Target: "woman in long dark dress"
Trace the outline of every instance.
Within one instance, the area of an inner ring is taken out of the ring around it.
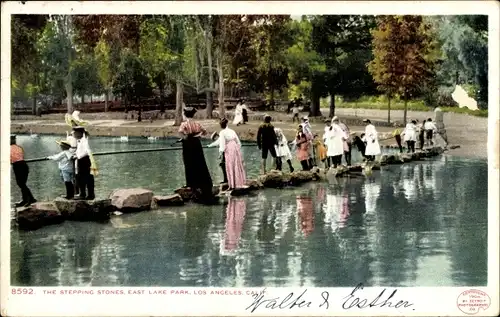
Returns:
[[[197,200],[204,203],[208,203],[213,202],[214,198],[212,191],[213,183],[205,159],[200,139],[201,136],[206,134],[206,130],[197,122],[192,119],[196,111],[196,109],[188,107],[184,109],[184,113],[186,120],[182,122],[179,128],[179,132],[182,137],[182,153],[185,170],[186,186],[192,189]]]

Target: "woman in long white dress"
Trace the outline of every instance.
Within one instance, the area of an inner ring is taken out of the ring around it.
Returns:
[[[380,155],[381,151],[380,146],[378,140],[378,133],[375,128],[373,124],[371,124],[371,120],[365,119],[362,121],[367,123],[367,124],[365,128],[365,136],[367,144],[366,145],[365,155],[367,156],[369,161],[374,161],[376,155]]]
[[[238,125],[242,124],[244,120],[243,115],[243,107],[240,101],[238,103],[235,108],[235,113],[234,117],[233,124],[238,126]]]
[[[332,162],[334,168],[341,164],[342,155],[344,154],[344,142],[346,138],[345,133],[339,125],[339,121],[336,117],[332,120],[332,124],[326,132],[324,136],[325,144],[327,147],[327,154],[328,160]]]
[[[284,159],[287,162],[289,166],[290,172],[294,171],[291,160],[292,160],[292,155],[290,149],[288,145],[288,142],[285,136],[280,128],[275,127],[274,129],[278,142],[277,146],[275,144],[276,154],[278,159],[277,162],[277,169],[280,170],[282,169],[282,163]]]
[[[411,122],[407,123],[407,124],[402,134],[403,134],[404,141],[406,142],[408,151],[406,152],[410,153],[410,152],[414,153],[415,151],[415,146],[417,139],[417,131],[416,122],[417,121],[413,120]]]

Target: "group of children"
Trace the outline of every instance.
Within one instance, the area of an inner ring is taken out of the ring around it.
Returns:
[[[434,145],[433,136],[439,132],[436,125],[430,117],[419,124],[417,120],[413,120],[407,123],[404,130],[402,132],[398,127],[393,131],[393,135],[398,145],[399,149],[402,154],[403,148],[402,144],[401,135],[403,135],[403,139],[407,146],[407,153],[414,153],[417,140],[418,138],[419,144],[419,149],[422,150],[425,145],[430,146]]]
[[[66,139],[56,141],[60,147],[61,151],[55,155],[49,156],[45,159],[56,161],[63,181],[66,189],[66,193],[63,197],[67,199],[74,199],[91,200],[95,199],[94,182],[94,175],[97,175],[97,170],[88,141],[88,134],[83,126],[78,124],[85,123],[78,118],[78,110],[71,115],[66,115],[66,122],[72,126],[72,133],[67,135]],[[24,158],[24,152],[23,148],[16,144],[16,135],[11,135],[10,140],[11,161],[17,184],[21,190],[22,198],[20,202],[15,203],[15,207],[26,207],[36,202],[36,201],[26,183],[28,178],[29,168]]]
[[[376,155],[381,154],[377,131],[368,119],[363,120],[367,125],[364,133],[359,137],[352,139],[350,131],[347,125],[339,120],[336,116],[331,120],[326,120],[323,137],[320,139],[318,134],[313,134],[312,129],[307,116],[302,117],[302,123],[298,126],[295,138],[290,145],[296,149],[296,156],[301,165],[302,169],[306,171],[322,162],[325,168],[333,167],[335,168],[342,163],[342,156],[344,156],[347,167],[351,165],[351,154],[353,143],[367,160],[374,160]],[[272,156],[275,161],[276,170],[282,170],[283,161],[287,162],[292,173],[294,170],[291,162],[292,157],[289,145],[283,132],[280,128],[275,128],[271,123],[272,118],[267,115],[264,118],[264,123],[259,127],[257,135],[257,143],[262,155],[261,168],[261,173],[265,173],[268,154]]]
[[[95,162],[94,162],[88,141],[88,134],[83,126],[74,126],[72,134],[67,136],[66,140],[56,141],[62,151],[46,158],[57,162],[66,190],[66,194],[63,198],[70,199],[74,199],[91,200],[95,199],[94,182],[94,174],[96,173]]]

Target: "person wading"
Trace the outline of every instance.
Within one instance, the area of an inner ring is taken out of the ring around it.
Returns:
[[[245,186],[246,182],[246,174],[244,169],[242,153],[241,152],[241,143],[235,131],[227,127],[228,123],[227,119],[224,118],[219,122],[222,129],[219,134],[219,147],[220,155],[225,157],[225,165],[229,189],[241,188]]]
[[[79,195],[74,197],[76,199],[91,200],[95,199],[94,184],[94,178],[91,174],[91,168],[92,164],[90,156],[91,156],[91,150],[89,145],[86,131],[84,127],[80,126],[73,127],[74,135],[77,141],[77,147],[75,152],[76,164],[76,176]]]
[[[407,123],[407,124],[403,132],[404,140],[406,142],[407,146],[407,152],[410,153],[410,152],[414,153],[415,151],[415,145],[417,137],[417,131],[416,122],[417,121],[413,120],[411,122]]]
[[[378,133],[376,130],[374,125],[373,124],[372,125],[370,120],[366,119],[362,120],[367,124],[365,128],[366,148],[365,153],[368,158],[369,161],[374,161],[376,155],[380,155],[381,151],[380,146],[378,140]]]
[[[204,203],[211,203],[214,199],[212,192],[213,185],[211,176],[208,169],[205,158],[200,139],[200,136],[207,134],[205,128],[200,124],[192,119],[196,111],[197,110],[191,107],[185,107],[184,112],[186,120],[182,122],[178,130],[182,138],[182,155],[185,169],[186,187],[191,188],[197,201]]]
[[[30,190],[27,185],[27,181],[29,173],[29,168],[24,158],[24,151],[22,147],[16,144],[16,135],[10,135],[10,159],[13,170],[16,180],[17,184],[21,190],[22,197],[21,201],[15,204],[16,207],[25,207],[31,205],[37,201],[33,196]]]
[[[60,171],[61,176],[65,185],[66,193],[65,199],[74,199],[74,186],[73,182],[74,176],[74,163],[72,159],[74,152],[70,151],[72,145],[66,140],[56,141],[56,143],[60,146],[61,150],[58,154],[46,157],[50,160],[58,162],[58,167]]]
[[[268,115],[264,115],[264,123],[259,127],[257,135],[257,143],[258,147],[262,152],[261,170],[261,174],[266,174],[266,162],[269,151],[274,160],[274,164],[277,168],[276,164],[277,162],[277,154],[275,148],[276,145],[278,145],[278,141],[275,133],[273,125],[271,123],[272,118]]]

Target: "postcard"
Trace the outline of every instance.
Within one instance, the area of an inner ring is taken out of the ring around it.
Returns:
[[[1,316],[499,316],[499,272],[499,4],[493,1],[3,1],[2,6],[1,99]]]

